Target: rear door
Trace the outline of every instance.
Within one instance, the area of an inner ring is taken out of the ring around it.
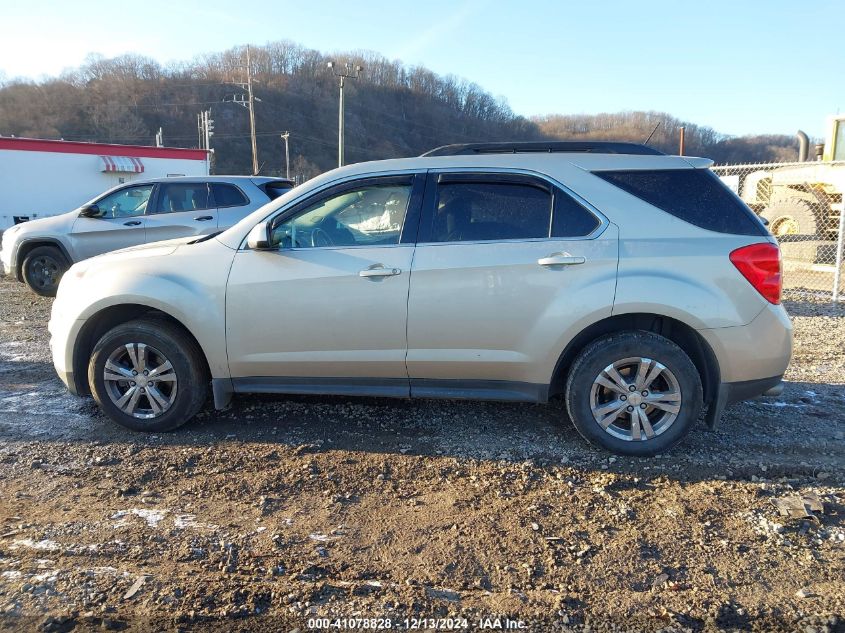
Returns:
[[[248,188],[253,198],[252,201],[243,189],[233,183],[213,182],[209,184],[212,198],[211,204],[217,209],[218,215],[217,226],[218,230],[224,230],[232,226],[270,200],[258,187],[252,186]]]
[[[542,397],[568,332],[578,329],[585,322],[611,315],[618,257],[617,230],[586,203],[546,179],[522,173],[449,172],[429,174],[417,248],[414,256],[408,302],[408,345],[407,364],[413,396],[437,396],[445,389],[461,388],[468,396],[519,399]]]
[[[145,240],[146,211],[155,189],[155,184],[128,186],[113,192],[95,201],[100,211],[99,217],[78,217],[73,224],[70,237],[74,258],[78,261],[108,252],[143,244]]]
[[[163,182],[158,185],[158,190],[152,205],[152,211],[147,215],[146,238],[147,243],[209,233],[217,230],[218,218],[218,210],[213,207],[209,187],[206,182]]]

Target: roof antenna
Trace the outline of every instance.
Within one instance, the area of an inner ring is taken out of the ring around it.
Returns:
[[[653,129],[646,139],[643,143],[643,145],[646,145],[650,140],[660,125],[661,125],[662,121],[658,121],[658,122]]]

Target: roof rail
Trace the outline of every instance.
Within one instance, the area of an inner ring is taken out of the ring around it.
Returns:
[[[663,152],[641,144],[624,142],[588,141],[554,141],[548,142],[541,141],[537,142],[503,142],[456,144],[441,146],[422,154],[423,157],[515,153],[562,153],[566,152],[581,153],[627,154],[636,155],[663,155]]]

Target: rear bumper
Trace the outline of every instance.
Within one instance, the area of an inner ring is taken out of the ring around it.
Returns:
[[[724,409],[728,404],[761,396],[778,396],[783,392],[784,384],[781,375],[766,378],[728,383],[720,383],[715,396],[709,405],[705,417],[705,422],[709,428],[714,429],[718,423]]]
[[[783,375],[788,366],[792,350],[792,324],[784,308],[780,305],[768,305],[748,325],[697,330],[713,351],[718,362],[720,382],[737,385],[729,390],[741,394],[749,390],[754,395],[760,395],[766,388],[754,394],[755,387],[750,386],[758,381],[762,383]],[[739,400],[752,396],[736,397]]]
[[[782,375],[768,378],[731,383],[723,383],[719,386],[720,391],[724,390],[726,394],[726,404],[728,404],[761,396],[776,396],[781,394],[783,390],[783,386]]]

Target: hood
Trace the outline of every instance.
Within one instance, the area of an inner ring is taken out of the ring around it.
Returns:
[[[110,252],[104,255],[115,254],[139,253],[143,251],[152,250],[169,250],[170,253],[178,246],[192,242],[203,236],[192,235],[187,237],[177,238],[157,242],[147,243]],[[105,255],[98,256],[102,257]]]
[[[180,246],[196,240],[197,236],[186,237],[140,245],[110,252],[87,259],[71,267],[78,270],[88,269],[92,266],[98,266],[102,264],[139,259],[158,257],[170,255]]]
[[[11,232],[17,237],[28,236],[32,234],[47,237],[54,234],[64,235],[71,231],[72,226],[78,215],[78,210],[58,215],[35,219],[24,222],[6,230],[7,233]]]

